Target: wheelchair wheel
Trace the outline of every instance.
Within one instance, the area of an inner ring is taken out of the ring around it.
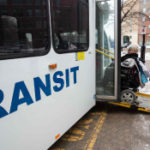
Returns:
[[[127,89],[128,90],[123,90],[121,93],[121,102],[125,102],[129,104],[134,104],[136,101],[136,97],[135,93],[131,90]]]

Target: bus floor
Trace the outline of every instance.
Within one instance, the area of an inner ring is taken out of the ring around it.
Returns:
[[[97,105],[92,109],[81,119],[59,140],[50,148],[47,150],[150,150],[150,118],[148,113],[146,113],[117,106],[105,103],[97,103]]]

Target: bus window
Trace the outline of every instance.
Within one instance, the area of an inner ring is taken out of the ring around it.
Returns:
[[[48,11],[47,4],[40,1],[30,1],[14,0],[2,0],[0,3],[0,59],[11,58],[30,56],[38,55],[42,55],[47,53],[49,45],[49,34],[48,15]]]
[[[59,53],[69,52],[82,51],[87,50],[89,45],[89,5],[88,0],[51,0],[52,19],[53,37],[54,41],[53,39],[54,48],[58,54]]]

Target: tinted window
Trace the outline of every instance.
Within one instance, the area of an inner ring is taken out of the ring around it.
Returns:
[[[0,4],[0,58],[5,58],[20,57],[38,55],[42,55],[46,53],[49,46],[49,39],[48,10],[46,0],[38,1],[26,0],[3,0]],[[38,2],[39,6],[35,4],[37,4]],[[45,1],[45,3],[41,2]]]
[[[56,52],[60,53],[76,51],[83,51],[88,49],[89,43],[89,11],[88,13],[89,7],[88,0],[51,0],[52,19],[53,37],[54,47],[56,51]]]

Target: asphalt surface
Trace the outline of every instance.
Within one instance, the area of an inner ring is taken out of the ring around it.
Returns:
[[[105,103],[97,103],[97,105],[92,109],[72,127],[65,135],[50,148],[47,150],[150,150],[150,115],[149,113],[139,112],[139,111],[121,107]],[[140,92],[147,94],[150,94],[150,82],[148,82],[144,88],[140,89]],[[150,71],[150,60],[146,60],[146,65],[149,71]]]
[[[58,141],[48,150],[150,150],[150,117],[148,113],[140,112],[126,108],[123,108],[118,106],[114,106],[110,104],[103,103],[99,103],[92,109],[76,124]]]

